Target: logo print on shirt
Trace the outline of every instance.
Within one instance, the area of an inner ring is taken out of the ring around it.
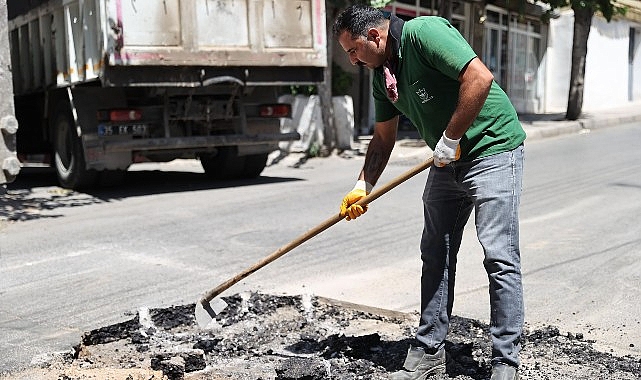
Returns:
[[[423,104],[433,99],[434,97],[435,96],[430,96],[424,88],[417,90],[416,93],[420,98]]]

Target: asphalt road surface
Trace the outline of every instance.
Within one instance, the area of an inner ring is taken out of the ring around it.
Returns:
[[[197,161],[138,165],[129,172],[125,186],[88,193],[69,192],[55,186],[55,178],[48,170],[24,170],[0,202],[0,374],[25,366],[50,352],[65,351],[78,342],[83,332],[127,319],[141,307],[164,307],[195,302],[199,296],[335,214],[343,195],[351,189],[363,162],[362,156],[301,160],[294,154],[267,168],[257,181],[213,183],[205,178]],[[641,355],[641,124],[614,127],[526,143],[525,180],[521,211],[521,243],[526,304],[526,323],[531,328],[555,324],[561,331],[580,332],[609,352]],[[313,294],[366,305],[402,311],[417,310],[420,267],[418,247],[422,225],[421,195],[427,173],[422,173],[371,204],[368,213],[354,222],[341,222],[226,291],[226,295],[246,290],[275,294]],[[456,315],[488,321],[487,281],[482,266],[482,252],[469,221],[459,256],[455,309]],[[430,150],[402,140],[380,182],[384,183],[425,159]]]

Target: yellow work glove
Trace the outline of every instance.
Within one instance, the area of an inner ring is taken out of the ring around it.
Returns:
[[[340,209],[340,215],[344,217],[348,221],[352,220],[364,214],[367,210],[367,205],[356,205],[355,203],[368,194],[371,190],[373,186],[365,181],[363,180],[359,180],[351,191],[343,198]]]
[[[433,156],[434,160],[434,165],[438,167],[442,167],[450,163],[459,159],[461,154],[460,145],[459,146],[460,139],[451,139],[445,136],[445,131],[437,144],[434,150]]]

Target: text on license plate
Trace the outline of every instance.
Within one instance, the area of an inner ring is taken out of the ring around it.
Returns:
[[[143,124],[123,125],[106,125],[102,124],[98,126],[98,135],[102,136],[125,135],[144,136],[147,132],[147,125]]]

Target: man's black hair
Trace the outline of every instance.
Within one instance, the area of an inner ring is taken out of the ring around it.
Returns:
[[[335,20],[333,27],[333,34],[337,39],[344,31],[348,31],[352,37],[361,36],[367,36],[367,32],[370,28],[382,26],[386,18],[383,12],[379,9],[364,5],[352,5],[340,13]]]

